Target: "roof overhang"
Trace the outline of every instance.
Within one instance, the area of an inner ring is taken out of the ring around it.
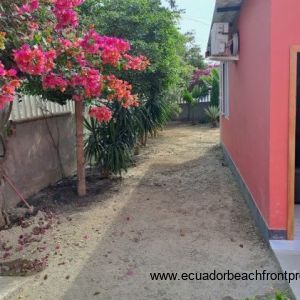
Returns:
[[[212,27],[214,23],[229,23],[229,32],[233,34],[236,30],[237,24],[237,22],[242,4],[244,0],[216,0],[215,8],[212,21],[211,27]],[[207,48],[207,55],[208,57],[211,49],[211,34],[210,32]]]

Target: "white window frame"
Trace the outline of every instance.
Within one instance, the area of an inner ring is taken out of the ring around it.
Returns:
[[[223,116],[228,119],[229,118],[230,110],[230,106],[229,87],[229,62],[222,62],[220,65],[220,111]]]

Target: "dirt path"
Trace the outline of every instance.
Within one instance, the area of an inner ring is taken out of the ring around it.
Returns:
[[[219,130],[196,126],[179,125],[170,127],[155,140],[150,140],[148,148],[143,150],[136,167],[129,170],[125,177],[124,181],[97,197],[97,201],[88,207],[64,212],[57,228],[48,233],[48,241],[54,245],[59,244],[58,251],[49,258],[49,267],[24,285],[21,291],[9,299],[43,299],[47,300],[100,299],[124,300],[163,299],[178,300],[198,299],[202,300],[235,299],[239,300],[251,296],[264,295],[277,289],[284,289],[288,286],[283,282],[259,281],[246,282],[228,281],[151,281],[149,272],[209,272],[213,271],[252,272],[256,270],[274,272],[280,271],[271,252],[259,236],[236,184],[228,168],[224,165],[221,151],[218,146]]]

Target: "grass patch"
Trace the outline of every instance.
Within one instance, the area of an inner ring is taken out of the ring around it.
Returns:
[[[282,292],[276,292],[275,295],[263,296],[258,296],[251,298],[247,298],[244,300],[291,300],[294,298],[289,296],[288,297],[288,293]]]

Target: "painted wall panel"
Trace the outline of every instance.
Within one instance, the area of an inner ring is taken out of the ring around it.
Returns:
[[[290,49],[292,45],[300,45],[300,32],[299,27],[300,5],[300,1],[296,0],[287,0],[283,1],[277,0],[273,0],[271,8],[271,18],[272,22],[271,39],[271,87],[270,110],[270,204],[270,216],[269,225],[273,228],[285,228],[287,223],[287,186],[288,131],[289,86],[290,66]]]
[[[269,224],[269,139],[269,106],[271,79],[270,75],[271,25],[270,21],[271,7],[271,0],[246,0],[242,7],[239,20],[240,50],[240,61],[230,63],[230,115],[228,119],[222,118],[221,123],[221,135],[222,141],[236,165],[240,173],[247,185],[266,223]]]

